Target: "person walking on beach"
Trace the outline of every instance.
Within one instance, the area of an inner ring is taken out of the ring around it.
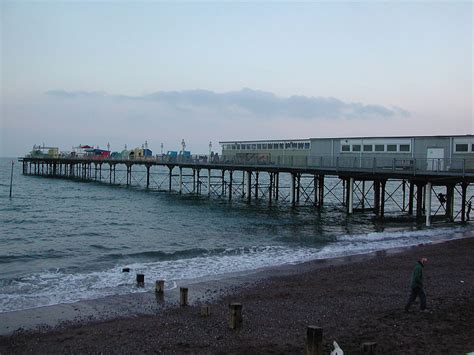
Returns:
[[[426,308],[426,296],[423,289],[423,270],[424,266],[428,260],[427,258],[421,258],[416,264],[412,275],[411,286],[411,290],[409,298],[407,303],[405,307],[405,311],[408,312],[411,305],[416,299],[418,296],[420,300],[420,308],[423,312]]]

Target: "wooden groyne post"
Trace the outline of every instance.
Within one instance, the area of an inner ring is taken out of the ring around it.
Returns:
[[[323,353],[322,341],[323,337],[323,328],[316,326],[307,326],[307,335],[305,349],[305,355],[322,355]]]

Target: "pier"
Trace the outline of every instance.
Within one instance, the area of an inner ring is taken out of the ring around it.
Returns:
[[[123,159],[84,157],[19,157],[25,175],[68,179],[181,194],[191,194],[213,198],[225,198],[231,201],[237,199],[251,203],[255,201],[265,201],[269,204],[287,204],[293,207],[310,206],[319,211],[329,203],[342,206],[349,215],[365,211],[384,219],[388,213],[409,216],[424,221],[428,227],[435,221],[467,222],[470,202],[473,198],[470,186],[474,181],[474,169],[465,169],[474,163],[465,159],[458,164],[451,164],[454,169],[427,169],[426,161],[422,163],[393,158],[388,165],[386,159],[328,159],[324,157],[311,157],[311,164],[287,164],[236,159],[232,161],[224,158],[204,161],[195,159],[170,159],[164,156]]]

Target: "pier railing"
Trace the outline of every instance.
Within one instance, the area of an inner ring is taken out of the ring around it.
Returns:
[[[78,157],[63,156],[53,157],[46,156],[40,157],[24,157],[40,160],[58,159],[64,161],[68,161],[104,163],[110,162],[117,163],[141,164],[178,165],[182,164],[200,166],[214,166],[212,165],[235,167],[254,167],[284,169],[318,169],[336,171],[356,171],[368,173],[373,172],[379,172],[418,175],[440,175],[467,176],[474,177],[474,159],[449,158],[445,159],[413,158],[365,157],[304,156],[298,155],[289,155],[271,159],[267,156],[239,157],[214,156],[209,159],[207,156],[193,157],[171,157],[165,155],[161,156],[126,158],[109,157],[107,158],[90,156]]]

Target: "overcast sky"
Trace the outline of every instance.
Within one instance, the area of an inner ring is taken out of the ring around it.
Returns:
[[[166,150],[178,150],[182,138],[193,153],[207,152],[210,140],[217,151],[219,140],[278,139],[341,136],[461,134],[473,134],[473,6],[471,2],[436,2],[292,3],[280,2],[251,3],[63,2],[35,2],[1,1],[1,113],[0,156],[16,156],[29,152],[34,144],[44,144],[67,150],[78,144],[98,145],[104,149],[109,141],[112,151],[139,146],[147,139],[151,149],[158,153],[163,142]]]

